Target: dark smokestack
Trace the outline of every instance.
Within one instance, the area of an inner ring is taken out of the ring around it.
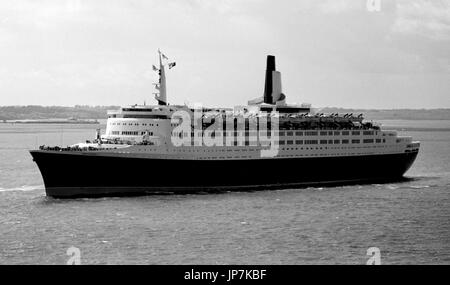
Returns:
[[[275,63],[275,56],[271,55],[268,55],[267,58],[266,73],[265,78],[264,99],[264,103],[271,104],[273,103],[272,93],[273,91],[273,87],[272,72],[276,70]]]

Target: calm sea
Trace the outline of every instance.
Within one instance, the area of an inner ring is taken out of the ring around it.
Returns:
[[[386,129],[399,128],[401,134],[410,135],[422,143],[418,158],[406,175],[410,181],[400,183],[236,193],[150,196],[142,197],[59,200],[45,197],[41,175],[27,151],[40,145],[66,145],[94,138],[96,125],[0,124],[0,264],[65,264],[69,259],[67,248],[79,247],[82,264],[323,264],[365,264],[368,259],[367,249],[374,246],[380,249],[382,264],[450,264],[450,121],[381,121]],[[84,175],[81,168],[75,175]]]

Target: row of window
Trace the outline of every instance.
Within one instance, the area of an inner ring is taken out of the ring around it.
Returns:
[[[132,126],[159,126],[159,124],[142,123],[141,124],[137,123],[110,123],[110,125],[116,125],[121,126],[119,125],[127,126],[125,125]]]
[[[345,140],[294,140],[285,140],[287,141],[282,140],[278,143],[281,145],[291,145],[295,144],[297,145],[301,145],[305,144],[305,145],[326,144],[349,144],[350,140],[348,140],[344,139]],[[365,139],[364,138],[363,143],[381,143],[381,142],[385,143],[385,139]],[[353,144],[357,144],[361,143],[361,140],[357,139],[355,139],[351,140],[352,145]]]
[[[249,152],[258,151],[261,149],[233,149],[235,150],[227,149],[213,149],[215,150],[209,149],[188,149],[180,148],[182,149],[170,150],[173,152],[197,152],[210,153],[227,152],[231,152],[244,151],[248,153]],[[331,148],[323,147],[296,147],[288,148],[290,147],[285,148],[285,146],[279,149],[283,151],[288,150],[317,150],[330,149],[353,150],[366,148],[387,147],[385,146],[373,146],[371,147],[329,147]],[[156,150],[154,149],[139,149],[139,151],[148,151],[153,152]],[[310,154],[313,155],[318,155],[316,154]],[[355,153],[350,153],[353,154],[357,154]],[[214,157],[217,158],[219,157]]]
[[[131,135],[135,136],[140,135],[144,135],[147,133],[144,131],[122,131],[122,135]],[[119,131],[112,131],[111,134],[114,135],[119,135]],[[153,132],[149,132],[149,136],[153,136]]]
[[[317,136],[320,133],[315,131],[307,131],[303,132],[299,131],[289,131],[287,132],[282,131],[278,132],[275,132],[275,135],[284,136],[293,136],[295,132],[295,136],[303,136],[303,134],[306,136]],[[337,136],[341,135],[347,136],[345,135],[350,135],[349,131],[329,131],[325,132],[320,132],[321,137],[322,136],[330,136],[334,135]],[[221,136],[221,132],[216,130],[215,132],[211,130],[209,134],[210,137]],[[237,136],[238,132],[236,131],[227,131],[229,132],[224,131],[223,136],[231,135]],[[256,131],[252,132],[246,131],[241,133],[247,136],[251,135],[256,137],[258,133]],[[187,132],[182,133],[178,132],[173,132],[172,135],[175,136],[187,136]],[[362,135],[374,135],[374,131],[364,131]],[[360,131],[355,131],[351,132],[351,136],[352,135],[360,135]],[[204,136],[204,132],[198,132],[198,136]],[[191,136],[194,136],[194,133],[191,133]],[[268,133],[270,137],[270,129]]]
[[[278,145],[323,145],[328,144],[326,145],[333,144],[360,144],[361,140],[357,139],[349,140],[343,139],[345,140],[280,140]],[[235,140],[231,142],[228,142],[235,146],[242,145],[248,146],[253,145],[257,145],[256,141],[251,141],[247,140],[240,142],[239,142]],[[361,142],[365,144],[380,143],[385,143],[385,139],[365,139]],[[196,143],[192,137],[192,141],[195,145],[197,142]]]
[[[318,136],[316,135],[325,136],[333,136],[345,135],[343,136],[350,135],[361,135],[361,131],[319,131],[321,132],[315,131],[306,131],[304,132],[305,136]],[[293,136],[295,132],[296,137],[297,136],[303,136],[303,132],[299,131],[288,131],[286,132],[282,131],[278,134],[281,136]],[[365,135],[373,135],[376,133],[373,131],[363,131],[362,134]]]
[[[122,135],[134,135],[136,136],[140,133],[137,131],[122,131]]]

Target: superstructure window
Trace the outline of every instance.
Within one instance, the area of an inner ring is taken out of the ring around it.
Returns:
[[[363,135],[372,135],[375,133],[372,131],[363,131]]]
[[[295,140],[296,144],[303,144],[303,140],[296,140],[296,142]]]
[[[305,134],[307,136],[317,136],[318,134],[318,132],[314,131],[306,131]]]
[[[342,144],[348,144],[349,142],[349,140],[345,140],[347,139],[343,140],[342,139]]]
[[[321,131],[320,134],[321,136],[325,136],[329,133],[325,131]]]
[[[352,135],[360,135],[360,131],[352,131]]]
[[[122,135],[136,135],[137,136],[138,135],[138,131],[122,131]]]
[[[335,131],[334,134],[336,136],[340,135],[340,132],[339,131]]]
[[[342,135],[346,136],[349,135],[349,131],[342,131]]]
[[[320,140],[320,144],[327,144],[327,140]]]
[[[305,144],[318,144],[318,140],[305,140]]]
[[[372,143],[375,141],[372,139],[365,139],[364,138],[363,143]]]
[[[293,145],[293,140],[289,140],[285,143],[287,143],[287,145]]]
[[[359,144],[360,142],[360,140],[358,139],[353,139],[352,142],[352,144]]]
[[[296,136],[303,136],[303,132],[299,131],[297,131],[295,132]]]

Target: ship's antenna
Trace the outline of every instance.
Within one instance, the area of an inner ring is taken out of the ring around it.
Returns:
[[[159,105],[167,105],[167,98],[165,69],[165,65],[163,64],[163,60],[164,60],[168,61],[168,57],[165,55],[158,49],[159,59],[159,69],[154,65],[152,66],[154,71],[158,71],[159,79],[158,83],[154,83],[157,92],[152,93],[155,94],[155,98],[158,102]],[[169,69],[170,69],[175,66],[176,62],[170,62],[172,63],[168,63],[168,65]]]

